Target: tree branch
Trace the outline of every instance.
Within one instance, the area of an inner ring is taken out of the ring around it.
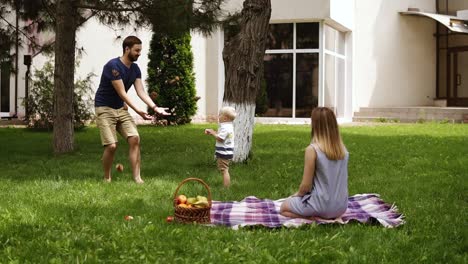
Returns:
[[[104,6],[91,5],[83,4],[79,4],[74,6],[77,8],[88,9],[94,10],[105,11],[121,12],[125,12],[132,11],[130,12],[140,11],[142,10],[141,7],[131,8],[120,8]]]
[[[38,44],[24,32],[18,28],[15,28],[17,27],[13,25],[7,20],[2,16],[0,14],[0,19],[1,19],[7,23],[7,25],[15,31],[17,31],[19,32],[23,35],[30,41],[39,47],[43,47],[42,46]]]

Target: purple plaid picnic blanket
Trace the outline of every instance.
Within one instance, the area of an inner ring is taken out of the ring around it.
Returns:
[[[342,216],[335,219],[328,219],[315,218],[315,220],[309,220],[297,218],[291,218],[285,217],[279,214],[279,210],[282,203],[285,199],[274,200],[264,199],[259,199],[253,196],[249,196],[239,202],[235,201],[230,202],[212,201],[211,215],[211,224],[228,226],[237,229],[242,226],[257,225],[261,225],[272,228],[284,226],[291,227],[314,223],[319,224],[336,223],[345,224],[353,220],[363,223],[372,223],[377,221],[385,227],[389,228],[396,227],[405,223],[404,216],[397,211],[397,207],[386,203],[380,198],[378,194],[357,194],[348,198],[348,208]]]

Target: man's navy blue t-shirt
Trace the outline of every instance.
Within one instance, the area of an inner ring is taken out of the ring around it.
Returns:
[[[125,89],[126,93],[134,83],[137,78],[141,78],[141,72],[137,64],[132,63],[129,69],[118,57],[111,60],[103,67],[103,71],[101,77],[100,83],[95,96],[95,107],[103,106],[107,106],[116,109],[123,107],[124,102],[117,93],[112,83],[113,80],[117,80],[122,79]]]

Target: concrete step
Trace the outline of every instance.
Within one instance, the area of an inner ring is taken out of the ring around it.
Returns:
[[[5,119],[7,118],[4,118],[0,119],[0,127],[11,126],[26,126],[27,124],[27,122],[17,118]]]
[[[460,123],[468,119],[464,116],[468,115],[468,108],[446,107],[392,107],[380,108],[362,107],[359,112],[355,112],[353,120],[360,121],[373,121],[382,122],[384,121],[388,122],[392,121],[407,122],[422,122],[426,121],[449,122],[453,122]]]
[[[417,118],[419,119],[411,118],[395,118],[375,117],[353,117],[353,122],[369,122],[390,123],[419,123],[430,122],[451,123],[459,123],[463,122],[461,120],[449,119],[427,119]]]
[[[358,112],[367,113],[382,112],[389,113],[387,112],[396,113],[443,113],[464,114],[468,114],[468,108],[464,107],[428,107],[422,106],[424,107],[361,107]]]

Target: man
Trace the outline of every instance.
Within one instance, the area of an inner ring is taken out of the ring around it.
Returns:
[[[123,55],[111,60],[104,66],[99,86],[95,98],[95,108],[97,119],[97,126],[99,127],[101,140],[104,150],[102,161],[104,172],[104,180],[111,183],[111,170],[118,141],[116,131],[118,131],[121,136],[126,139],[129,145],[129,158],[132,168],[133,178],[136,183],[143,183],[140,173],[140,165],[141,161],[140,152],[140,140],[136,125],[133,119],[128,112],[127,106],[131,107],[136,113],[146,120],[150,120],[153,118],[148,113],[137,108],[126,93],[133,84],[137,93],[141,100],[158,114],[169,115],[166,108],[156,106],[144,89],[141,77],[141,72],[138,66],[135,62],[141,54],[142,46],[141,40],[134,36],[130,36],[125,38],[122,45],[123,51]]]

